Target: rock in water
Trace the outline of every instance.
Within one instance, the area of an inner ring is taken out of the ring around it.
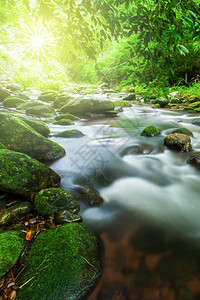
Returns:
[[[21,238],[17,232],[13,231],[8,231],[0,233],[0,277],[1,277],[11,269],[17,261],[22,250],[23,250],[24,246],[24,242],[23,238]]]
[[[101,274],[101,261],[99,245],[97,237],[90,231],[86,225],[79,223],[72,223],[60,226],[55,229],[51,229],[41,232],[31,245],[30,249],[25,256],[26,270],[19,276],[17,284],[21,285],[28,281],[30,278],[34,278],[19,290],[18,300],[36,300],[41,299],[45,300],[49,299],[54,300],[74,300],[82,299],[83,296],[86,295],[91,288],[99,278]]]
[[[60,210],[66,210],[75,213],[79,212],[80,208],[80,206],[78,202],[74,200],[74,196],[69,193],[61,188],[53,188],[49,189],[45,189],[36,194],[34,202],[37,210],[40,214],[45,215],[49,215],[59,211]]]
[[[190,136],[189,136],[185,134],[177,133],[174,133],[167,135],[164,140],[164,143],[168,148],[184,152],[188,152],[192,149]]]
[[[24,154],[4,149],[0,149],[0,190],[11,193],[26,196],[31,196],[32,193],[36,193],[43,189],[51,187],[58,187],[60,183],[60,178],[58,174],[54,171],[48,167],[44,165],[38,161]]]
[[[150,125],[146,127],[146,129],[145,127],[141,133],[142,136],[152,137],[153,136],[159,135],[160,133],[159,129],[155,126],[154,125]]]
[[[61,157],[65,155],[65,150],[58,144],[46,138],[37,132],[27,124],[19,118],[15,116],[5,113],[0,113],[0,142],[4,144],[8,148],[12,150],[24,153],[34,158],[42,161],[45,160],[53,160]]]
[[[66,113],[70,113],[78,115],[83,115],[90,112],[91,113],[100,113],[113,110],[115,106],[113,102],[112,101],[95,99],[76,99],[70,101],[60,109],[60,111]]]

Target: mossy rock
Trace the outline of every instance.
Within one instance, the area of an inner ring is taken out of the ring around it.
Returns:
[[[161,98],[157,98],[155,101],[155,104],[159,104],[161,108],[162,106],[162,108],[168,105],[169,101],[169,100],[163,97],[159,97]]]
[[[193,137],[193,135],[192,131],[189,130],[189,129],[182,127],[183,128],[179,128],[172,131],[172,133],[179,133],[188,135]]]
[[[30,101],[23,103],[18,106],[17,105],[17,110],[26,110],[33,107],[40,106],[42,105],[40,104],[42,103],[33,101]]]
[[[10,193],[15,194],[21,195],[29,197],[32,193],[36,193],[44,189],[54,187],[58,187],[60,183],[60,178],[58,174],[54,171],[48,167],[36,160],[24,154],[4,149],[0,149],[0,190]]]
[[[41,117],[48,113],[55,114],[55,112],[52,106],[41,104],[42,105],[39,105],[26,109],[26,114],[29,115],[40,117]]]
[[[20,93],[15,96],[24,100],[30,100],[30,97],[23,93]]]
[[[12,96],[7,98],[3,101],[3,103],[4,107],[9,108],[14,108],[23,103],[25,103],[25,100],[22,99],[17,97]]]
[[[58,109],[65,105],[66,104],[70,101],[74,99],[74,98],[68,95],[65,95],[61,96],[54,100],[54,104],[53,106]]]
[[[88,113],[102,113],[106,111],[110,111],[114,109],[115,106],[113,102],[108,100],[90,99],[76,99],[70,101],[60,109],[61,112],[66,113],[70,113],[78,115],[84,115]]]
[[[189,104],[189,108],[194,109],[195,109],[200,107],[200,101],[196,102]]]
[[[1,102],[8,97],[11,96],[11,93],[7,90],[3,88],[0,87],[0,100]]]
[[[31,212],[32,206],[29,202],[22,202],[24,203],[19,203],[6,208],[0,212],[0,226],[4,226],[12,223],[19,220],[19,219],[23,217],[27,214]]]
[[[44,92],[46,93],[42,93],[38,98],[38,100],[45,102],[53,102],[56,98],[57,100],[57,95],[55,93],[49,92]]]
[[[128,101],[136,100],[136,95],[134,93],[130,93],[130,94],[124,97],[123,100]]]
[[[131,107],[132,105],[132,104],[126,101],[120,100],[115,100],[114,102],[113,100],[115,107]]]
[[[184,152],[188,152],[192,150],[191,141],[190,136],[189,136],[185,134],[177,133],[174,133],[167,135],[164,140],[164,144],[169,148],[175,150]]]
[[[159,129],[155,126],[154,125],[150,125],[146,127],[146,129],[145,127],[141,133],[142,136],[151,137],[159,135],[160,133]]]
[[[61,188],[52,188],[48,189],[45,189],[36,194],[35,197],[34,203],[37,210],[41,215],[49,215],[57,212],[60,210],[66,210],[72,213],[76,213],[80,211],[80,206],[78,202],[74,200],[74,196],[69,193]]]
[[[101,262],[100,253],[99,242],[96,236],[89,230],[87,226],[81,223],[72,223],[57,227],[56,229],[51,229],[41,232],[36,239],[32,242],[30,247],[24,258],[25,269],[19,276],[16,284],[21,285],[27,282],[19,291],[18,296],[18,300],[36,300],[41,299],[45,300],[49,299],[54,300],[76,300],[80,299],[87,294],[99,278],[101,274],[101,270],[102,266]]]
[[[67,130],[59,133],[54,136],[60,137],[69,138],[77,138],[82,137],[85,135],[80,131],[75,129],[73,130]]]
[[[43,136],[45,137],[49,137],[48,136],[50,132],[50,129],[49,128],[46,124],[45,122],[34,119],[32,119],[28,117],[26,117],[22,116],[18,117],[31,127],[37,132]]]
[[[80,118],[74,115],[70,114],[69,114],[65,113],[67,114],[62,114],[58,116],[55,117],[55,121],[56,119],[57,121],[63,119],[69,119],[73,121],[76,120],[80,119]]]
[[[0,277],[1,277],[5,274],[14,266],[18,259],[22,250],[23,250],[25,244],[23,238],[18,235],[20,234],[14,231],[7,231],[5,232],[1,232],[0,235]]]
[[[4,144],[9,149],[27,154],[32,157],[42,161],[45,160],[53,160],[61,157],[65,155],[65,150],[58,144],[46,138],[34,130],[27,124],[19,118],[15,116],[5,113],[0,113],[0,142]]]
[[[100,206],[103,202],[104,201],[103,199],[95,189],[91,187],[86,185],[82,185],[82,186],[74,188],[72,192],[77,200],[79,201],[83,201],[84,202],[90,206]]]
[[[200,111],[200,107],[197,108],[193,110],[196,112],[199,113]]]
[[[59,120],[54,122],[54,124],[59,125],[64,125],[62,126],[69,125],[73,125],[74,123],[72,120],[68,119],[61,119]]]

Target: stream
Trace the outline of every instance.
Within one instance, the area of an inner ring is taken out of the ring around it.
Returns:
[[[164,137],[176,128],[185,127],[193,131],[192,143],[193,151],[200,151],[200,127],[192,124],[191,122],[199,116],[182,112],[153,108],[146,105],[135,105],[125,109],[115,118],[83,119],[76,121],[74,125],[68,126],[50,125],[51,134],[69,129],[78,129],[86,135],[81,138],[73,138],[69,139],[51,136],[51,139],[66,149],[66,156],[54,162],[50,165],[62,178],[61,187],[67,190],[80,184],[85,184],[93,187],[98,190],[105,202],[99,207],[89,207],[82,203],[80,214],[86,224],[100,236],[104,249],[104,267],[102,277],[93,291],[86,299],[91,300],[161,300],[181,300],[200,299],[200,173],[192,166],[186,163],[189,153],[176,152],[168,149],[163,145]],[[161,135],[149,138],[141,136],[141,131],[148,125],[155,125],[160,129]]]

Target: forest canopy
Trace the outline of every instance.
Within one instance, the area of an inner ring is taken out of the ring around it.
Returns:
[[[199,17],[200,5],[199,0],[188,1],[184,0],[121,0],[109,1],[99,0],[95,1],[87,0],[0,0],[0,27],[1,32],[0,51],[0,73],[2,77],[9,76],[27,86],[39,81],[41,85],[48,81],[54,85],[70,79],[76,82],[100,83],[102,78],[112,86],[121,85],[136,85],[142,83],[155,82],[159,84],[187,84],[199,79],[200,73],[200,21]]]

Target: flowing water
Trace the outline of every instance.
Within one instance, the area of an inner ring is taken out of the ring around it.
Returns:
[[[129,108],[124,108],[123,112],[119,113],[117,118],[86,120],[81,119],[71,126],[63,126],[51,125],[51,133],[69,129],[79,129],[86,135],[82,138],[70,139],[50,137],[66,149],[66,156],[51,164],[51,166],[62,178],[62,187],[69,190],[73,187],[83,183],[96,188],[104,199],[104,203],[99,207],[89,207],[82,203],[80,213],[85,223],[100,235],[104,246],[104,268],[102,276],[94,291],[85,299],[92,300],[118,300],[128,299],[133,300],[181,300],[200,299],[200,173],[192,166],[186,163],[189,153],[174,152],[163,146],[164,137],[176,128],[186,127],[193,132],[192,143],[193,151],[200,151],[200,127],[191,123],[197,116],[180,112],[157,109],[141,105],[134,105]],[[161,130],[161,135],[149,138],[139,135],[145,126],[153,124]]]

